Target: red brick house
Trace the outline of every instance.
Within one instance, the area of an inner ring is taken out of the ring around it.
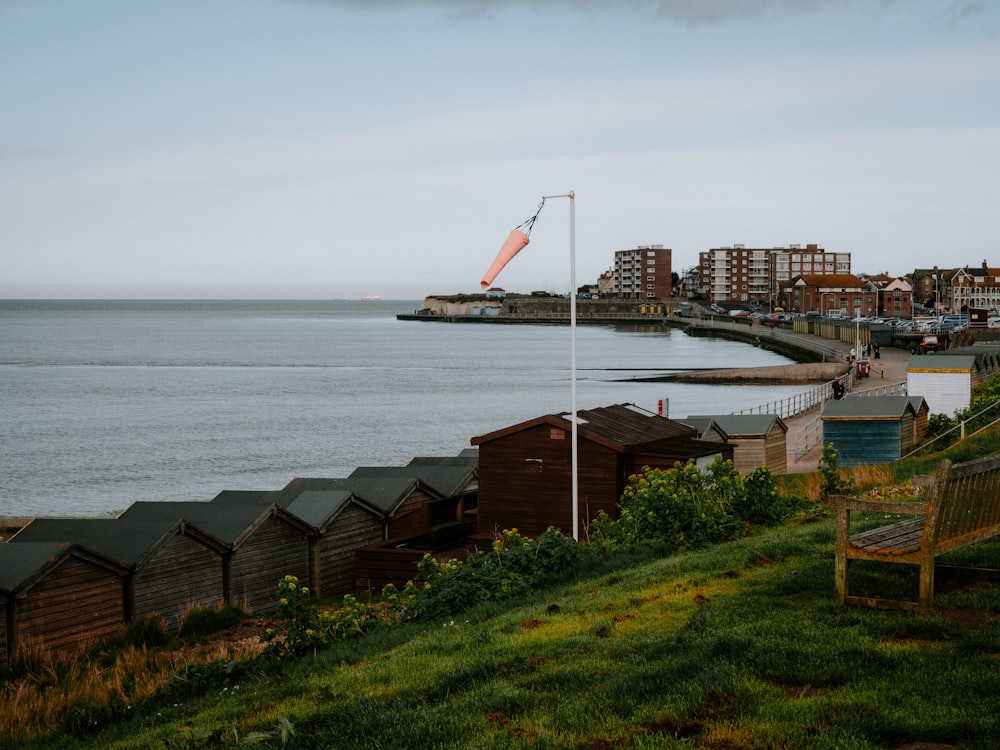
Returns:
[[[822,315],[840,314],[847,317],[866,316],[875,316],[878,311],[878,293],[872,286],[851,274],[836,274],[834,275],[800,275],[793,278],[781,287],[781,302],[785,310],[802,313],[817,312]]]

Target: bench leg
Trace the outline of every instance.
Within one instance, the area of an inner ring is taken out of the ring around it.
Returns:
[[[848,592],[848,570],[847,547],[849,535],[849,511],[845,510],[838,511],[835,550],[835,592],[837,604],[845,604]]]
[[[928,555],[920,564],[919,597],[919,609],[926,612],[934,609],[935,560],[934,555]]]

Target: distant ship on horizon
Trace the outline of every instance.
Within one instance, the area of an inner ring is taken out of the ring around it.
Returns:
[[[365,295],[361,297],[361,301],[377,301],[381,299],[379,295]]]

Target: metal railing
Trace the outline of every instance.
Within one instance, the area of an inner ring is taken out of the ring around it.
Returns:
[[[797,444],[795,447],[795,453],[800,456],[807,454],[814,446],[822,442],[822,423],[819,413],[814,418],[807,422],[803,428],[797,432]]]
[[[898,459],[900,460],[926,452],[946,437],[954,437],[953,433],[959,433],[956,442],[960,442],[1000,423],[1000,416],[987,424],[968,432],[967,425],[977,418],[994,409],[1000,408],[1000,400],[986,407],[976,414],[962,421],[957,425],[916,448]],[[943,448],[951,444],[950,442],[942,444]]]
[[[801,393],[778,400],[739,410],[731,413],[740,415],[755,414],[775,414],[784,419],[791,417],[822,405],[829,397],[832,392],[832,380]]]

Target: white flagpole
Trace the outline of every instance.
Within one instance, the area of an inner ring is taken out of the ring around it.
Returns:
[[[575,192],[571,190],[566,194],[543,196],[538,209],[539,213],[546,199],[557,198],[568,198],[570,202],[570,316],[571,341],[571,475],[572,537],[579,542],[578,433],[576,339],[577,308],[576,299],[575,238]],[[498,254],[496,259],[481,281],[481,287],[486,288],[493,282],[496,276],[516,254],[528,244],[528,233],[538,215],[537,211],[535,216],[523,224],[524,232],[520,227],[512,232]]]
[[[543,200],[564,197],[569,198],[570,210],[570,318],[571,340],[571,496],[572,518],[572,538],[579,542],[579,494],[578,461],[577,371],[576,332],[577,317],[576,312],[577,293],[575,259],[575,192],[571,190],[565,195],[543,196]]]

